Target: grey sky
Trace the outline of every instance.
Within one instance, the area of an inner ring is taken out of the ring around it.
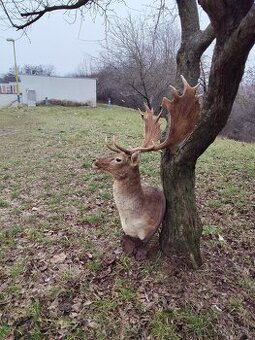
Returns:
[[[8,71],[13,65],[13,59],[12,44],[7,42],[5,38],[12,38],[16,39],[17,61],[18,65],[30,64],[37,65],[41,64],[45,65],[50,64],[54,65],[58,74],[66,74],[75,71],[84,60],[89,60],[89,55],[96,56],[100,48],[100,40],[104,39],[105,33],[105,22],[103,17],[97,16],[95,19],[87,14],[82,22],[79,15],[74,23],[69,23],[74,20],[61,12],[50,13],[51,14],[42,18],[29,29],[26,36],[13,29],[3,30],[0,31],[1,56],[0,73]],[[143,13],[146,9],[145,0],[130,0],[128,8],[120,4],[115,4],[113,7],[116,13],[123,16],[128,14],[128,12],[135,14]],[[109,16],[115,14],[110,12]]]
[[[57,74],[64,75],[76,71],[80,65],[85,60],[89,61],[89,56],[96,56],[100,50],[100,40],[104,39],[105,29],[104,19],[98,15],[94,23],[92,18],[87,14],[82,23],[79,17],[73,24],[69,23],[73,20],[61,12],[56,12],[42,18],[29,29],[26,36],[13,29],[3,30],[0,31],[1,58],[0,69],[0,73],[6,73],[13,64],[13,59],[12,44],[6,41],[6,38],[12,38],[17,39],[16,43],[17,59],[18,65],[30,64],[37,65],[41,64],[46,65],[50,64],[55,66]],[[123,5],[115,3],[113,7],[117,15],[124,16],[129,12],[133,14],[143,14],[147,9],[148,4],[153,4],[153,0],[149,1],[141,0],[128,0],[128,8]],[[254,48],[249,58],[250,65],[255,63],[255,55]],[[207,22],[206,15],[202,15],[202,21],[205,26]]]

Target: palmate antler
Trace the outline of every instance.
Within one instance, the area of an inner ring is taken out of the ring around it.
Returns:
[[[132,154],[137,151],[143,152],[150,151],[149,148],[157,142],[160,138],[161,133],[160,128],[159,120],[161,116],[161,111],[158,116],[155,116],[154,113],[153,109],[149,109],[149,108],[146,104],[145,107],[146,111],[145,113],[140,111],[142,119],[143,119],[144,123],[144,141],[142,145],[136,148],[128,149],[127,149],[123,147],[116,143],[115,136],[113,138],[113,146],[108,143],[106,138],[106,146],[111,150],[115,152],[117,152],[121,151],[131,155]]]
[[[190,136],[194,129],[200,117],[200,106],[196,92],[198,87],[198,85],[191,87],[183,76],[181,76],[184,87],[183,94],[179,95],[177,90],[172,86],[171,86],[173,93],[173,99],[169,100],[168,98],[164,97],[162,101],[162,106],[166,107],[168,113],[170,125],[166,138],[161,144],[155,144],[160,138],[160,127],[159,120],[161,113],[155,117],[153,111],[146,106],[146,112],[141,114],[145,124],[144,135],[144,141],[142,145],[136,148],[130,149],[124,148],[116,143],[115,138],[113,138],[113,147],[107,143],[106,145],[113,151],[117,152],[122,151],[130,155],[138,151],[142,152],[157,151],[165,148],[169,148],[173,152],[179,144],[180,144]]]

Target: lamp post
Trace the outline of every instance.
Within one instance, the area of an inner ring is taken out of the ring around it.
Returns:
[[[16,57],[15,40],[10,38],[9,38],[5,39],[9,42],[12,42],[13,46],[14,62],[15,73],[16,81],[17,96],[17,100],[19,104],[20,102],[20,96],[19,87],[18,70]]]

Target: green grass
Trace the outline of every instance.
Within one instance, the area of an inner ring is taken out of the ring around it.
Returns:
[[[153,317],[151,324],[151,333],[155,339],[164,340],[172,339],[175,340],[180,339],[176,331],[176,327],[175,326],[172,318],[171,317],[171,313],[169,313],[165,311],[161,312],[157,312]]]
[[[8,202],[2,199],[0,199],[0,208],[7,208],[9,206]]]
[[[199,313],[194,311],[189,306],[184,309],[180,310],[165,311],[157,312],[154,316],[151,323],[152,333],[156,339],[182,339],[178,334],[178,326],[185,328],[186,333],[189,338],[198,339],[207,339],[205,338],[214,339],[214,327],[213,322],[217,319],[214,313],[206,311],[200,312]]]
[[[17,262],[19,263],[16,263],[11,267],[9,271],[9,275],[14,278],[17,277],[18,277],[25,271],[25,267],[23,263],[21,262]]]
[[[254,213],[255,145],[217,139],[197,162],[196,194],[198,207],[203,225],[201,244],[204,264],[199,270],[192,272],[176,264],[175,259],[163,257],[159,249],[157,236],[151,241],[149,258],[142,262],[138,262],[122,253],[120,242],[122,233],[119,218],[112,196],[112,180],[110,176],[90,169],[93,159],[108,152],[104,144],[106,135],[110,140],[113,135],[125,146],[136,146],[141,143],[143,130],[142,122],[137,111],[112,106],[112,108],[100,107],[96,109],[59,107],[11,108],[0,110],[0,142],[4,147],[0,148],[0,315],[0,339],[5,339],[11,334],[14,338],[35,339],[138,339],[142,338],[159,339],[224,339],[225,335],[237,340],[244,334],[253,339],[255,320],[251,307],[254,299],[254,266],[252,252],[255,243],[254,230]],[[144,181],[160,188],[160,153],[148,153],[141,156],[141,174]],[[7,129],[13,133],[1,135],[3,129]]]
[[[0,324],[0,340],[5,340],[7,337],[8,339],[8,337],[11,332],[11,327],[7,326],[9,325],[5,325],[1,326]]]
[[[212,225],[204,225],[203,228],[203,232],[202,232],[204,236],[211,235],[219,235],[222,231],[222,229],[216,226]]]

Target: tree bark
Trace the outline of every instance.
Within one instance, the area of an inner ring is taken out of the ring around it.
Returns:
[[[216,45],[214,51],[210,73],[208,88],[202,108],[202,116],[197,128],[187,141],[180,148],[176,154],[171,154],[170,150],[165,150],[162,155],[161,168],[163,187],[167,202],[167,207],[160,238],[161,250],[170,257],[173,253],[184,256],[191,267],[196,268],[202,264],[200,249],[201,225],[196,206],[195,197],[195,167],[197,159],[215,139],[218,134],[225,125],[229,116],[244,70],[245,64],[250,50],[255,42],[255,6],[253,0],[216,0],[212,1],[200,0],[199,2],[210,17],[211,25],[203,32],[199,31],[199,25],[188,21],[199,20],[194,10],[197,2],[193,1],[177,0],[183,30],[189,30],[182,33],[182,43],[177,58],[177,78],[181,73],[194,86],[197,82],[199,75],[199,62],[203,52],[212,39],[211,30],[213,26],[216,37]],[[193,17],[188,17],[189,7]]]
[[[163,154],[161,164],[161,173],[165,195],[167,203],[167,208],[163,223],[160,239],[161,249],[166,255],[170,257],[175,254],[188,260],[188,264],[193,268],[197,268],[202,264],[202,260],[200,250],[200,239],[202,231],[202,225],[196,208],[195,191],[195,164],[190,163],[185,165],[176,163],[174,158],[167,149]]]
[[[197,5],[195,0],[188,1],[182,0],[177,0],[178,10],[179,12],[182,30],[181,41],[181,45],[178,51],[176,59],[177,60],[176,83],[176,88],[181,90],[182,86],[180,75],[184,75],[189,82],[191,86],[195,86],[197,84],[200,74],[200,65],[201,57],[203,53],[215,38],[215,34],[211,24],[203,31],[200,30],[199,19]]]
[[[176,156],[171,154],[170,150],[167,149],[162,152],[161,167],[161,175],[167,206],[160,237],[160,243],[163,253],[170,257],[174,254],[185,258],[189,265],[194,268],[198,268],[202,264],[202,260],[200,250],[200,239],[202,231],[202,225],[197,211],[195,195],[195,161],[184,164],[178,163]],[[182,84],[180,75],[184,75],[192,87],[197,84],[200,73],[200,63],[201,57],[204,51],[211,43],[214,39],[215,35],[211,24],[203,31],[200,30],[199,19],[197,5],[195,0],[188,1],[182,0],[177,0],[182,30],[182,36],[181,45],[177,54],[176,88],[181,90]]]

